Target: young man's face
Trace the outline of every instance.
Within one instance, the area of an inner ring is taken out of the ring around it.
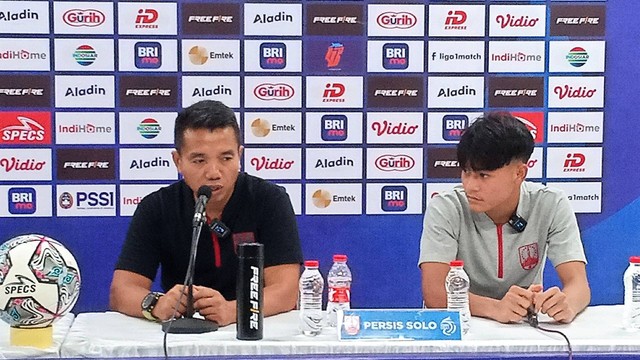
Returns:
[[[527,171],[527,165],[519,161],[515,160],[499,169],[488,171],[483,171],[463,170],[461,176],[462,184],[465,191],[469,204],[471,210],[478,213],[485,212],[499,211],[506,206],[512,206],[513,200],[519,198],[519,191],[521,183],[525,179]]]
[[[242,148],[237,142],[233,128],[227,127],[210,131],[206,129],[187,129],[183,135],[183,144],[180,152],[175,151],[171,154],[178,170],[183,176],[186,183],[196,195],[200,186],[205,185],[211,187],[212,195],[209,201],[209,205],[213,205],[217,208],[223,208],[231,196],[239,173]]]

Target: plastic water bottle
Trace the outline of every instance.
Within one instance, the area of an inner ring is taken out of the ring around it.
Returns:
[[[334,327],[337,325],[337,314],[338,310],[346,310],[350,309],[350,291],[352,279],[351,271],[346,263],[347,259],[347,255],[334,255],[333,260],[334,262],[327,276],[328,290],[328,300],[327,307],[328,325]]]
[[[321,333],[323,322],[322,301],[322,297],[324,285],[324,281],[321,274],[318,269],[319,263],[317,260],[309,260],[304,262],[305,269],[302,274],[299,283],[299,302],[300,300],[299,313],[300,319],[299,324],[300,330],[304,335],[311,336],[315,336]]]
[[[632,331],[640,330],[640,256],[631,256],[629,259],[629,265],[625,272],[623,277],[624,287],[623,325],[625,329]]]
[[[462,330],[462,334],[466,334],[468,332],[470,325],[469,294],[469,287],[470,285],[469,278],[463,268],[464,262],[461,260],[455,260],[450,262],[450,270],[447,275],[445,281],[445,286],[447,294],[447,310],[452,311],[459,311]]]

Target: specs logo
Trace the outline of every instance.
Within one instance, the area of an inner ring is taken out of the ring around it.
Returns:
[[[8,126],[2,129],[2,140],[7,141],[44,141],[45,131],[44,127],[35,120],[22,116],[17,116],[17,119],[22,125],[16,125]]]

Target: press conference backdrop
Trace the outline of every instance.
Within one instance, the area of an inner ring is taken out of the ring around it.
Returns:
[[[630,1],[277,1],[248,2],[230,1],[168,1],[146,2],[0,1],[0,240],[24,233],[44,233],[64,243],[79,261],[84,285],[75,312],[106,310],[112,271],[134,209],[145,195],[179,178],[171,159],[173,124],[177,111],[199,100],[218,99],[235,109],[246,148],[242,160],[243,170],[285,186],[297,215],[305,258],[319,259],[325,275],[333,253],[347,253],[354,276],[353,307],[417,307],[421,304],[418,250],[424,210],[433,194],[453,187],[460,180],[454,149],[462,131],[479,115],[488,110],[511,110],[529,127],[537,145],[529,165],[529,179],[564,189],[578,217],[588,258],[594,305],[622,302],[621,275],[630,254],[638,254],[638,141],[640,136],[633,107],[638,89],[637,3]],[[545,271],[547,287],[558,282],[552,271]]]

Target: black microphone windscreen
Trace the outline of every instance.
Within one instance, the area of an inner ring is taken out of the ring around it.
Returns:
[[[211,188],[205,185],[202,185],[198,190],[198,194],[197,192],[198,197],[203,196],[205,196],[208,200],[211,196],[212,192]]]

